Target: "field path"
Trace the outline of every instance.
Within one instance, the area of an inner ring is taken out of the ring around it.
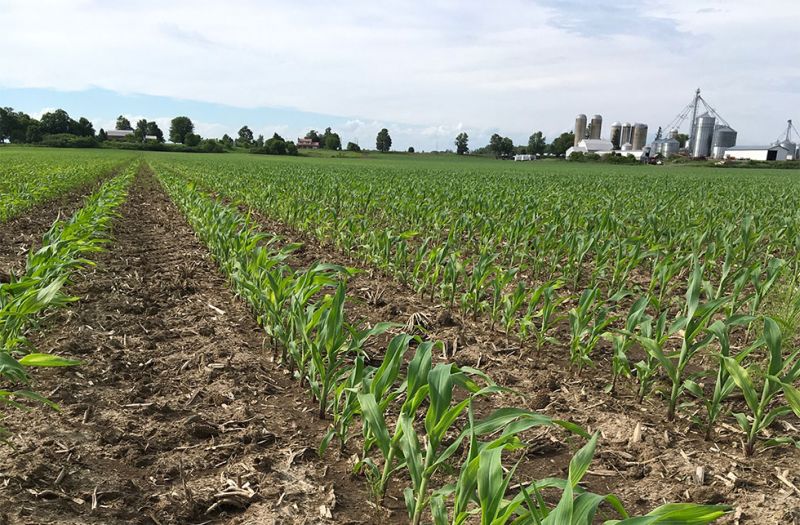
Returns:
[[[319,460],[314,451],[325,426],[316,420],[305,393],[261,355],[262,334],[241,301],[236,300],[184,220],[149,172],[142,172],[131,188],[128,202],[122,206],[111,251],[96,257],[97,267],[71,289],[82,300],[46,321],[42,339],[34,341],[39,349],[85,360],[84,366],[35,375],[36,387],[62,406],[63,414],[38,409],[25,414],[16,410],[4,423],[15,436],[15,449],[0,447],[0,523],[274,523],[393,523],[372,513],[363,482],[348,477],[346,461]],[[330,512],[334,519],[320,518]]]

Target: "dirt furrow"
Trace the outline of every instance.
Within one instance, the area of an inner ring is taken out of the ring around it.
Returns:
[[[72,289],[82,300],[48,319],[35,343],[40,350],[84,360],[82,367],[35,373],[36,387],[62,406],[62,414],[41,410],[11,413],[5,424],[14,435],[16,449],[0,448],[0,523],[335,523],[372,523],[388,521],[368,504],[364,483],[349,476],[346,461],[320,461],[314,452],[325,426],[316,419],[307,395],[264,357],[261,332],[241,301],[235,298],[182,217],[149,173],[141,173],[122,208],[111,250],[97,257],[97,268],[83,276]]]

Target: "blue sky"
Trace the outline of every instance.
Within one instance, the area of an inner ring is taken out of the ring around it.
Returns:
[[[542,130],[548,138],[571,128],[575,113],[602,114],[607,124],[615,120],[648,123],[651,130],[668,123],[687,104],[698,85],[711,103],[740,134],[740,144],[773,141],[800,104],[800,55],[795,46],[800,8],[796,1],[697,0],[692,2],[657,0],[628,1],[546,0],[380,2],[310,0],[296,3],[247,0],[225,2],[144,0],[119,4],[100,0],[44,1],[0,0],[4,31],[0,35],[0,104],[37,115],[60,106],[75,117],[86,116],[98,127],[110,127],[118,114],[157,121],[164,129],[174,115],[190,115],[202,136],[233,135],[244,124],[267,137],[275,132],[293,139],[310,128],[333,127],[342,137],[370,147],[379,128],[389,127],[396,148],[445,149],[461,130],[469,133],[473,147],[485,144],[495,131],[523,143],[534,130]]]

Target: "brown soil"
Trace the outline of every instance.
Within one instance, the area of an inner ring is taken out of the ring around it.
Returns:
[[[614,395],[604,392],[610,381],[610,362],[600,349],[595,354],[596,368],[584,370],[580,378],[569,370],[569,349],[548,344],[538,353],[490,327],[488,322],[465,318],[439,304],[421,298],[414,291],[378,271],[368,270],[350,280],[347,297],[357,298],[350,303],[350,318],[364,318],[371,322],[390,321],[406,324],[412,316],[426,329],[417,331],[432,339],[446,342],[449,359],[484,370],[499,384],[515,389],[522,397],[505,396],[493,403],[505,406],[518,406],[578,423],[590,432],[598,430],[602,433],[594,461],[584,482],[593,492],[618,494],[628,511],[643,514],[666,502],[724,503],[734,507],[734,511],[717,523],[758,524],[800,524],[800,493],[778,479],[778,475],[800,488],[800,449],[788,446],[758,451],[752,459],[742,454],[742,433],[731,416],[719,424],[712,441],[704,441],[704,431],[692,423],[689,414],[705,415],[699,407],[687,411],[673,423],[666,422],[666,401],[655,395],[639,404],[635,394],[635,384],[621,379]],[[564,433],[553,432],[539,437],[517,473],[519,481],[554,476],[565,477],[570,456],[581,443],[563,443]],[[316,260],[364,268],[364,263],[262,214],[254,214],[266,231],[275,231],[291,242],[303,242],[303,247],[288,263],[303,267]],[[774,435],[797,435],[800,420],[792,415],[769,430]],[[556,339],[569,341],[568,326],[563,322]],[[703,481],[697,481],[701,469]],[[743,405],[736,410],[747,411]]]
[[[35,386],[61,405],[62,413],[48,411],[12,412],[4,423],[14,435],[14,449],[0,446],[0,523],[334,523],[395,523],[369,504],[364,483],[349,476],[347,461],[321,461],[314,453],[325,425],[317,420],[306,393],[263,357],[261,332],[241,301],[236,300],[173,204],[149,174],[139,175],[115,229],[116,240],[110,251],[97,257],[97,268],[83,276],[72,289],[82,300],[47,321],[42,337],[34,341],[39,349],[86,361],[81,367],[35,373]],[[330,511],[333,520],[320,517]]]

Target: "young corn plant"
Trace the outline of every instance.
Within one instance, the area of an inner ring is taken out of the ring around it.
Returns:
[[[637,400],[641,403],[651,390],[658,371],[661,365],[658,356],[667,352],[666,346],[672,334],[667,325],[667,312],[663,311],[656,320],[646,315],[640,327],[640,332],[636,339],[645,351],[646,357],[642,360],[634,364],[637,380],[639,384]]]
[[[370,337],[383,333],[391,327],[392,323],[380,323],[367,330],[359,330],[346,322],[344,312],[346,284],[341,280],[333,297],[329,297],[327,307],[321,311],[318,328],[313,337],[307,336],[305,343],[309,349],[311,357],[309,384],[314,395],[318,402],[318,417],[325,420],[329,405],[329,397],[336,387],[347,375],[349,368],[349,360],[363,352],[363,344]]]
[[[614,318],[608,315],[608,309],[601,304],[597,304],[600,290],[596,287],[585,290],[579,300],[578,305],[569,311],[569,317],[571,337],[570,346],[570,360],[572,365],[577,367],[578,374],[580,374],[584,366],[592,366],[591,354],[600,340],[607,327],[613,322]]]
[[[511,283],[515,276],[519,272],[519,268],[510,268],[502,272],[499,267],[495,270],[494,278],[491,282],[491,298],[489,306],[489,312],[491,325],[489,329],[494,330],[495,325],[503,313],[504,301],[507,295],[505,292],[506,287]]]
[[[611,341],[612,347],[612,383],[605,389],[609,392],[614,392],[619,377],[631,377],[631,366],[628,357],[628,352],[635,342],[636,332],[643,321],[645,316],[645,310],[649,303],[649,297],[643,296],[636,301],[632,306],[626,320],[624,329],[620,330],[612,330],[603,334],[603,337]]]
[[[714,386],[711,396],[707,396],[699,384],[690,378],[685,381],[685,388],[704,405],[706,410],[705,427],[705,439],[710,441],[714,426],[723,411],[723,404],[735,387],[735,383],[725,365],[724,359],[730,357],[741,363],[754,350],[764,343],[760,340],[735,355],[731,355],[730,340],[730,328],[739,325],[746,325],[753,321],[752,317],[744,315],[739,315],[731,318],[716,321],[707,329],[713,336],[719,345],[718,364]]]
[[[524,283],[520,281],[514,289],[512,293],[505,295],[502,302],[502,311],[501,320],[507,343],[515,325],[519,322],[518,317],[518,313],[525,302],[527,291]]]
[[[735,419],[748,436],[744,447],[745,455],[750,456],[754,454],[758,438],[761,432],[776,420],[792,412],[800,418],[800,391],[794,386],[800,378],[800,350],[795,350],[784,357],[782,333],[778,323],[769,317],[765,317],[763,337],[768,351],[766,370],[760,373],[764,377],[760,385],[756,378],[756,366],[745,367],[734,357],[722,357],[725,368],[743,395],[750,412],[749,417],[743,413],[734,413]],[[770,446],[790,442],[797,443],[793,438],[772,438],[764,444]],[[786,403],[772,408],[772,403],[782,391]]]
[[[707,346],[713,336],[705,330],[711,317],[723,307],[727,299],[723,297],[703,303],[699,302],[702,288],[703,266],[695,259],[686,295],[686,302],[682,314],[672,324],[669,330],[670,334],[682,331],[680,350],[676,354],[663,352],[664,348],[645,339],[641,340],[645,346],[646,351],[656,358],[671,381],[671,389],[668,402],[667,419],[672,422],[675,417],[677,403],[686,387],[684,380],[684,373],[691,360],[699,351]]]

